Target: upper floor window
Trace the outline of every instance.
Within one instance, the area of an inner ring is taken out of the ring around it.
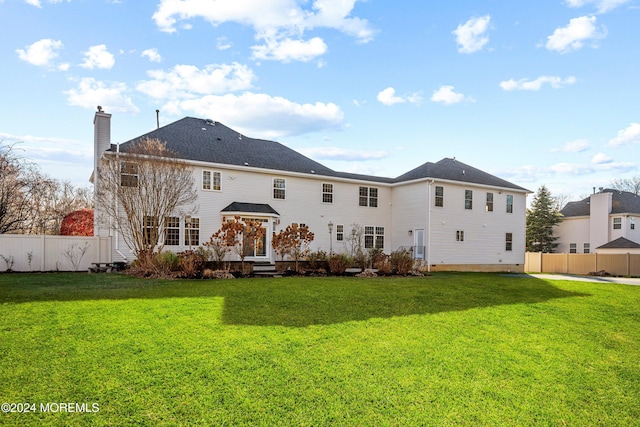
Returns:
[[[202,176],[202,190],[212,190],[219,191],[221,188],[221,173],[207,170],[204,170]]]
[[[635,220],[634,218],[630,218],[630,229],[633,230],[635,229]]]
[[[513,249],[513,234],[511,233],[506,233],[505,240],[505,251],[512,251]]]
[[[121,186],[126,187],[138,187],[138,167],[137,163],[131,162],[120,162],[120,168]]]
[[[617,218],[613,218],[613,229],[621,229],[622,227],[622,218],[618,217]]]
[[[471,190],[465,190],[465,209],[470,210],[473,208],[473,191]]]
[[[373,187],[359,187],[359,206],[363,206],[376,207],[378,206],[378,189]]]
[[[283,178],[274,178],[273,181],[273,198],[276,199],[285,199],[286,191],[286,180]]]
[[[175,246],[179,245],[179,238],[180,222],[179,217],[167,217],[165,220],[166,224],[165,225],[165,236],[164,241],[165,245],[171,246]]]
[[[333,184],[327,183],[323,183],[322,186],[322,202],[325,203],[333,203]]]
[[[509,213],[513,213],[513,195],[507,195],[506,198],[506,212]]]
[[[444,205],[444,188],[441,186],[436,186],[435,189],[435,206],[438,207],[443,207]]]
[[[492,212],[493,210],[493,193],[488,192],[487,194],[486,192],[486,211],[488,212]]]

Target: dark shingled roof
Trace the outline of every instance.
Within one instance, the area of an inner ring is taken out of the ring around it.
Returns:
[[[252,213],[273,214],[278,215],[280,214],[268,204],[247,203],[239,202],[234,202],[229,205],[221,210],[221,212],[235,212]]]
[[[277,142],[247,137],[218,122],[192,117],[186,117],[119,145],[120,151],[125,153],[135,143],[144,138],[155,138],[167,143],[167,148],[173,151],[181,158],[188,160],[267,169],[391,184],[426,178],[447,180],[500,187],[529,192],[524,188],[453,159],[446,158],[436,163],[428,162],[396,178],[390,178],[341,172],[335,171]]]
[[[621,237],[596,248],[599,249],[640,249],[640,244],[637,243],[623,237]]]
[[[625,214],[627,213],[640,214],[640,196],[630,192],[619,191],[612,189],[603,189],[601,193],[612,193],[612,207],[611,214]],[[565,217],[586,216],[590,216],[590,196],[580,201],[570,202],[560,211]]]

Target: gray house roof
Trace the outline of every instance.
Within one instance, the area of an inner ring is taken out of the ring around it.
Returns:
[[[630,192],[619,191],[612,189],[604,189],[601,193],[612,193],[612,207],[611,214],[640,214],[640,196]],[[590,196],[580,201],[570,202],[560,211],[565,217],[586,216],[590,216]]]
[[[243,202],[233,202],[226,207],[221,210],[221,212],[234,212],[253,213],[272,214],[279,215],[279,213],[268,204],[247,203]]]
[[[621,237],[596,248],[599,249],[636,249],[640,248],[640,244],[637,243],[623,237]]]
[[[428,162],[396,178],[390,178],[341,172],[335,171],[275,141],[250,138],[218,122],[192,117],[186,117],[121,144],[120,151],[125,153],[134,144],[144,138],[153,138],[166,142],[169,149],[173,151],[181,158],[188,160],[292,172],[307,174],[391,184],[426,178],[448,180],[507,188],[528,192],[526,189],[453,159],[445,158],[436,163]]]

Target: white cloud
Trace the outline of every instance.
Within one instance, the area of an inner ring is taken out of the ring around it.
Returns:
[[[192,98],[199,95],[218,94],[249,89],[255,79],[255,75],[249,67],[236,63],[230,64],[210,64],[201,69],[192,65],[177,65],[169,71],[153,70],[146,72],[151,79],[137,84],[137,90],[157,99]]]
[[[590,40],[595,41],[606,37],[606,28],[602,27],[600,31],[596,28],[597,17],[593,16],[584,16],[571,19],[567,26],[558,28],[547,38],[546,49],[564,53],[582,48],[586,42]]]
[[[97,68],[106,69],[111,69],[115,63],[115,59],[113,55],[107,49],[106,45],[103,44],[99,45],[91,46],[88,51],[84,52],[85,60],[80,66],[84,68],[91,69]]]
[[[591,163],[594,164],[599,165],[611,163],[614,162],[612,158],[603,153],[598,153],[592,158]]]
[[[480,50],[488,43],[489,39],[485,32],[489,29],[490,18],[491,19],[490,15],[486,15],[481,17],[469,19],[465,24],[461,24],[452,32],[456,37],[456,42],[459,46],[458,51],[461,53],[472,53]]]
[[[610,11],[620,6],[630,2],[630,0],[567,0],[567,6],[574,8],[579,8],[584,6],[588,4],[595,4],[598,13],[605,13]]]
[[[64,70],[68,68],[68,64],[63,64],[56,66],[54,61],[58,56],[58,51],[63,48],[63,44],[60,40],[42,39],[34,43],[25,47],[25,49],[17,49],[16,52],[21,60],[25,61],[33,65],[49,68],[51,69],[56,68]]]
[[[226,50],[232,47],[232,43],[228,41],[227,37],[223,36],[216,38],[216,46],[218,50]]]
[[[367,20],[350,16],[357,0],[316,0],[310,3],[290,0],[271,0],[248,2],[239,2],[235,0],[162,0],[152,18],[161,31],[175,32],[178,22],[182,23],[182,28],[191,28],[186,21],[198,18],[203,18],[215,26],[225,23],[232,22],[253,27],[256,40],[265,41],[263,45],[253,47],[255,57],[261,59],[292,61],[297,60],[307,61],[326,52],[327,48],[323,40],[316,37],[305,42],[303,36],[306,31],[317,28],[328,28],[337,30],[355,38],[360,42],[365,43],[373,39],[374,31]]]
[[[471,98],[467,97],[461,93],[456,93],[454,90],[454,86],[445,85],[436,90],[433,94],[430,100],[434,102],[439,102],[448,105],[456,104],[464,101],[473,102],[475,101]]]
[[[250,136],[270,139],[292,135],[298,135],[310,132],[325,130],[332,128],[337,129],[343,127],[344,115],[338,106],[332,103],[324,103],[320,102],[300,104],[281,97],[276,97],[265,94],[246,92],[240,95],[231,94],[221,95],[209,95],[196,99],[173,100],[165,104],[163,110],[170,114],[181,115],[190,112],[201,117],[207,117],[228,124]]]
[[[42,8],[42,5],[40,0],[24,0],[25,3],[39,8]],[[48,3],[60,3],[64,1],[65,0],[48,0]],[[70,2],[70,0],[66,0],[69,2]]]
[[[322,39],[317,36],[307,41],[301,40],[295,40],[287,38],[281,40],[275,39],[265,39],[265,45],[257,46],[252,47],[253,53],[252,58],[255,59],[280,61],[285,63],[293,61],[299,61],[306,62],[324,54],[328,50],[327,46]]]
[[[417,92],[413,94],[403,97],[397,96],[394,87],[388,87],[377,94],[377,100],[383,104],[389,106],[402,103],[410,103],[418,105],[420,104],[422,100],[421,96]]]
[[[69,105],[80,107],[93,110],[99,105],[103,106],[106,111],[132,113],[138,113],[139,109],[134,105],[131,99],[127,95],[128,89],[124,83],[114,82],[109,84],[98,81],[92,78],[82,78],[78,84],[77,88],[63,92],[68,96],[67,100]]]
[[[640,123],[631,123],[628,127],[624,129],[619,131],[616,137],[612,139],[608,142],[608,146],[613,146],[613,147],[630,144],[640,144]]]
[[[316,147],[314,148],[303,148],[295,150],[305,155],[316,160],[329,160],[352,161],[357,161],[380,160],[388,157],[389,153],[385,151],[371,151],[367,150],[363,151],[350,150],[337,147]]]
[[[551,151],[559,151],[573,153],[577,153],[587,151],[590,147],[589,142],[585,139],[579,139],[574,141],[569,142],[564,145],[559,149],[554,149]]]
[[[162,61],[162,56],[161,56],[156,48],[145,49],[141,54],[141,56],[144,57],[148,58],[149,61],[158,63]]]
[[[541,89],[544,84],[548,84],[555,89],[561,88],[567,85],[575,84],[577,80],[575,77],[571,76],[564,78],[556,76],[549,76],[543,75],[534,80],[521,79],[517,81],[513,79],[500,82],[500,86],[504,91],[523,90],[528,90],[537,91]]]

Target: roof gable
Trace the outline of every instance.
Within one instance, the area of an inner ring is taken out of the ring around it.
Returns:
[[[611,189],[603,189],[600,193],[612,193],[612,199],[611,214],[640,214],[640,196],[630,192],[622,191]],[[568,202],[560,212],[566,217],[585,216],[590,216],[590,196],[580,201]]]
[[[621,237],[596,248],[599,249],[640,249],[640,244],[637,243],[623,237]]]

